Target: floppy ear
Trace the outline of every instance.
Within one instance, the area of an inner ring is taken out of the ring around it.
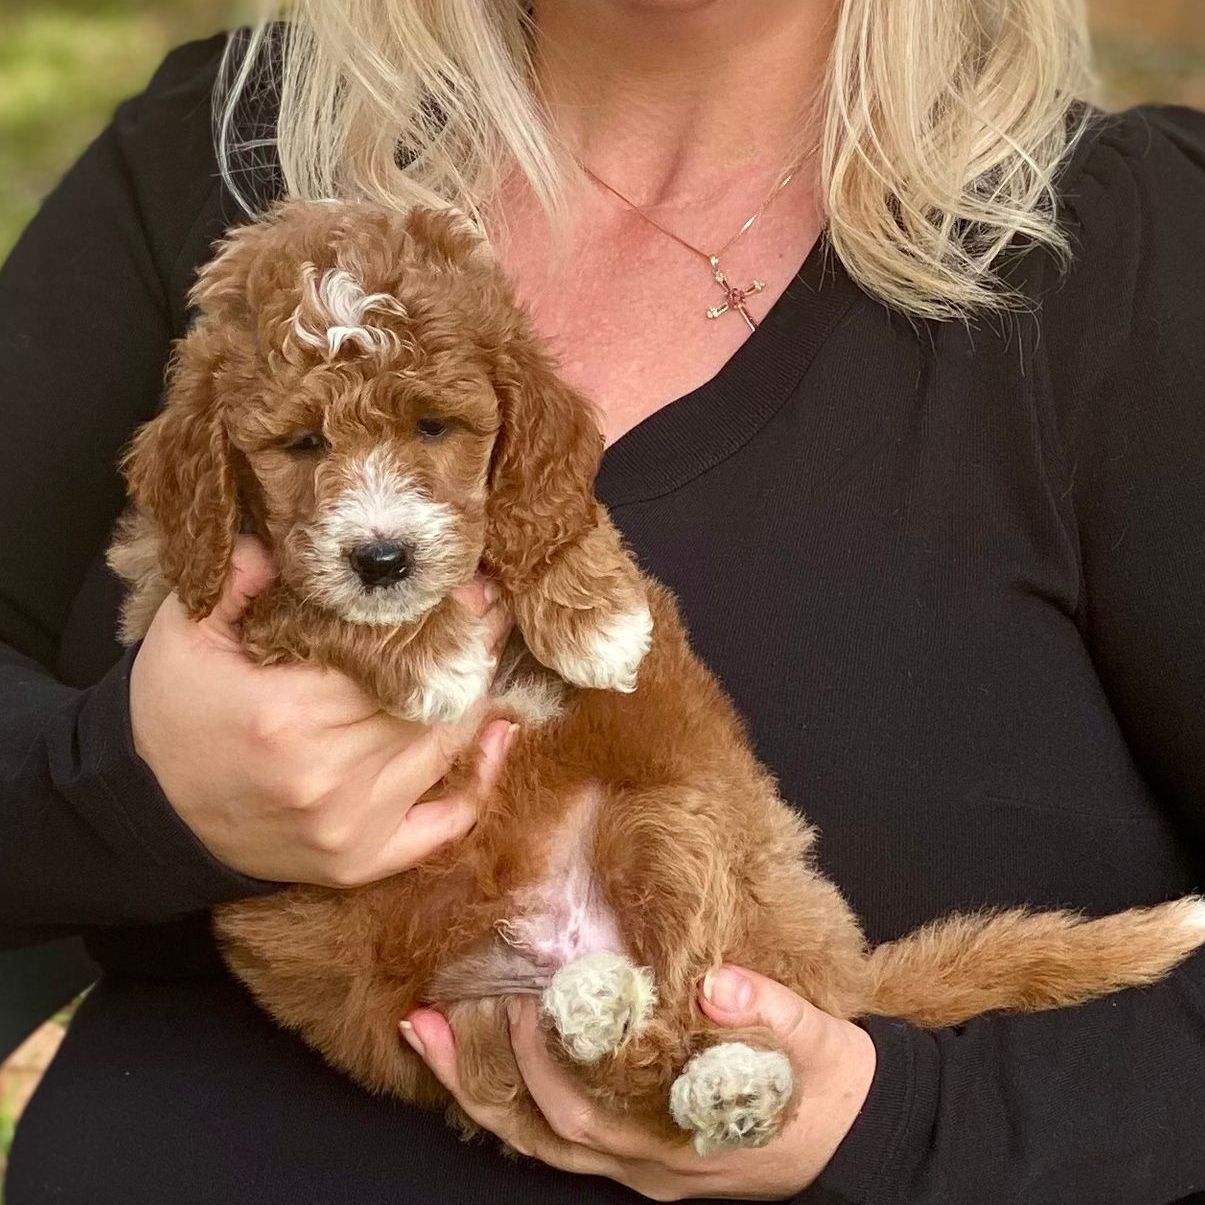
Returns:
[[[189,334],[178,347],[169,377],[167,400],[161,413],[138,432],[122,464],[133,500],[140,511],[151,519],[158,536],[158,557],[164,577],[194,619],[205,616],[215,607],[229,566],[239,522],[236,481],[231,462],[231,452],[214,384],[216,357],[211,351],[212,333],[201,327]]]
[[[602,452],[602,439],[589,403],[560,380],[547,357],[527,341],[519,338],[501,356],[494,381],[502,407],[502,422],[495,449],[487,508],[486,567],[508,593],[517,625],[534,656],[576,686],[633,691],[638,667],[648,649],[652,623],[642,578],[592,489]]]

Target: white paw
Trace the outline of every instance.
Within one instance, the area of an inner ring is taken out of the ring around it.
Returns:
[[[700,1156],[735,1147],[761,1147],[778,1134],[793,1090],[793,1076],[790,1062],[782,1052],[757,1050],[739,1042],[726,1042],[711,1047],[692,1058],[673,1085],[670,1100],[671,1114],[680,1128],[694,1132],[693,1145]]]
[[[592,626],[584,635],[577,655],[561,658],[554,668],[569,682],[580,687],[630,693],[636,689],[638,669],[650,647],[653,623],[648,606],[643,605],[633,610],[612,615]]]
[[[648,968],[637,967],[624,956],[605,951],[598,951],[573,960],[558,971],[542,995],[541,1012],[554,1025],[568,1053],[576,1062],[593,1063],[618,1050],[645,1025],[657,996]]]
[[[495,668],[495,662],[486,645],[483,630],[474,630],[462,647],[439,661],[418,669],[414,690],[407,701],[405,718],[427,725],[439,723],[454,723],[465,717],[485,696],[491,684]]]

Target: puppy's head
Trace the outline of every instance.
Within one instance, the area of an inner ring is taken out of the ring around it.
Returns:
[[[637,580],[591,492],[602,444],[589,405],[560,382],[514,301],[506,279],[466,220],[451,212],[416,210],[404,215],[350,204],[289,204],[266,221],[235,231],[202,274],[192,296],[198,320],[177,347],[164,411],[138,433],[125,466],[134,502],[156,525],[163,573],[194,616],[209,612],[219,595],[239,526],[259,534],[274,550],[283,583],[293,594],[352,623],[393,625],[415,621],[484,563],[513,596],[532,590],[555,563],[562,578],[578,546],[582,580]]]

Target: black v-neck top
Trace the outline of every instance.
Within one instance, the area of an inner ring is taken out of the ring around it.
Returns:
[[[646,420],[607,452],[598,488],[645,567],[677,590],[696,646],[729,689],[786,797],[820,825],[822,861],[878,941],[953,909],[1026,903],[1103,912],[1172,898],[1205,885],[1205,117],[1153,108],[1095,122],[1061,179],[1061,208],[1075,251],[1064,275],[1044,252],[1018,257],[1012,270],[1031,312],[969,324],[908,322],[862,293],[821,245],[754,335],[715,379]],[[0,642],[0,937],[11,943],[82,930],[105,970],[16,1134],[7,1205],[298,1205],[302,1203],[575,1205],[636,1200],[618,1187],[500,1158],[491,1142],[464,1146],[435,1118],[366,1096],[265,1019],[221,970],[204,921],[207,906],[266,888],[217,864],[175,815],[132,748],[127,703],[129,661],[112,641],[118,593],[100,560],[123,496],[113,462],[135,427],[157,408],[170,341],[186,328],[186,287],[237,210],[216,176],[208,108],[221,40],[178,50],[52,195],[0,274]],[[865,1108],[830,1168],[801,1202],[1075,1205],[1159,1205],[1205,1192],[1205,957],[1194,958],[1163,983],[1075,1009],[1019,1018],[991,1016],[936,1034],[872,1018],[879,1068]]]

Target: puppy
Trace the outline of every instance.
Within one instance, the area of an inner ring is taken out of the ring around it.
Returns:
[[[489,1102],[512,1102],[533,1132],[543,1126],[510,1056],[504,1003],[511,994],[537,993],[552,1050],[602,1106],[709,1151],[770,1141],[791,1114],[793,1071],[769,1031],[715,1031],[695,1006],[699,980],[723,960],[754,967],[842,1019],[883,1013],[928,1026],[956,1024],[984,1011],[1051,1009],[1159,978],[1205,940],[1205,904],[1192,898],[1094,921],[1063,913],[956,917],[870,951],[842,895],[815,868],[815,832],[781,800],[720,687],[690,650],[670,593],[639,573],[591,491],[603,446],[589,405],[557,378],[499,268],[467,222],[453,213],[417,210],[403,216],[360,205],[292,204],[230,236],[193,291],[198,320],[176,350],[165,409],[137,435],[125,464],[133,504],[110,558],[130,586],[123,635],[136,641],[169,590],[198,618],[215,606],[239,529],[253,531],[274,550],[280,579],[251,605],[243,627],[247,652],[259,662],[310,661],[346,672],[387,712],[426,723],[497,711],[525,721],[473,834],[409,872],[356,891],[293,886],[274,896],[220,907],[213,920],[226,961],[267,1011],[367,1088],[439,1107],[449,1101],[423,1065],[397,1038],[398,1020],[420,1003],[441,1006],[455,1031],[466,1089]],[[449,597],[483,566],[512,608],[523,646],[490,696],[492,667],[480,624]]]

